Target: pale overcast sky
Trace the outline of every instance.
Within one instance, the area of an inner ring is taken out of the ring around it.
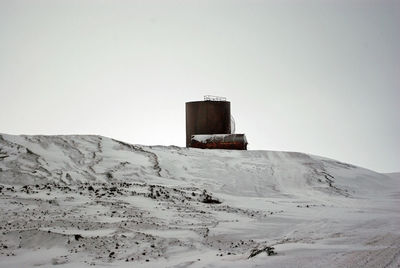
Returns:
[[[0,0],[0,132],[11,134],[98,134],[136,144],[185,146],[185,101],[201,100],[207,94],[227,97],[230,101],[238,132],[247,134],[250,150],[274,150],[297,151],[324,156],[383,172],[400,171],[400,1],[353,1],[349,0],[291,1],[287,0],[265,1],[206,0],[196,1],[145,0],[71,1]]]

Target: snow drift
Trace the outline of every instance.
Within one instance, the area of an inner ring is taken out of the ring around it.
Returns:
[[[327,158],[292,152],[205,150],[174,147],[133,145],[100,136],[16,136],[2,134],[0,138],[0,197],[1,206],[0,267],[47,266],[58,264],[74,267],[100,264],[127,267],[133,264],[146,267],[249,267],[260,265],[264,267],[309,266],[340,267],[397,267],[400,262],[400,225],[399,178],[393,174],[389,176]]]

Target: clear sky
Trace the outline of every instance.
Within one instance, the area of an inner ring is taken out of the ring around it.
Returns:
[[[296,151],[325,156],[383,172],[400,171],[400,1],[323,0],[317,1],[287,0],[265,1],[206,0],[196,1],[145,0],[41,1],[0,0],[0,132],[11,134],[98,134],[138,144],[185,145],[185,101],[201,100],[207,94],[227,97],[230,101],[238,133],[246,133],[251,150],[273,150]]]

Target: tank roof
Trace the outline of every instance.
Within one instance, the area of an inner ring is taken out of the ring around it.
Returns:
[[[215,101],[207,100],[204,100],[200,101],[190,101],[185,103],[209,103],[211,102],[215,103],[213,102],[218,103],[218,102],[225,103],[230,103],[230,102],[226,100],[224,101]]]

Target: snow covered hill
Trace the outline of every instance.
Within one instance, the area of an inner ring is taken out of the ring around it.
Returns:
[[[58,264],[69,267],[101,265],[119,267],[249,267],[400,267],[400,178],[395,175],[386,175],[323,157],[291,152],[210,150],[191,149],[176,147],[133,145],[100,136],[17,136],[2,134],[0,140],[0,267],[45,267]]]

